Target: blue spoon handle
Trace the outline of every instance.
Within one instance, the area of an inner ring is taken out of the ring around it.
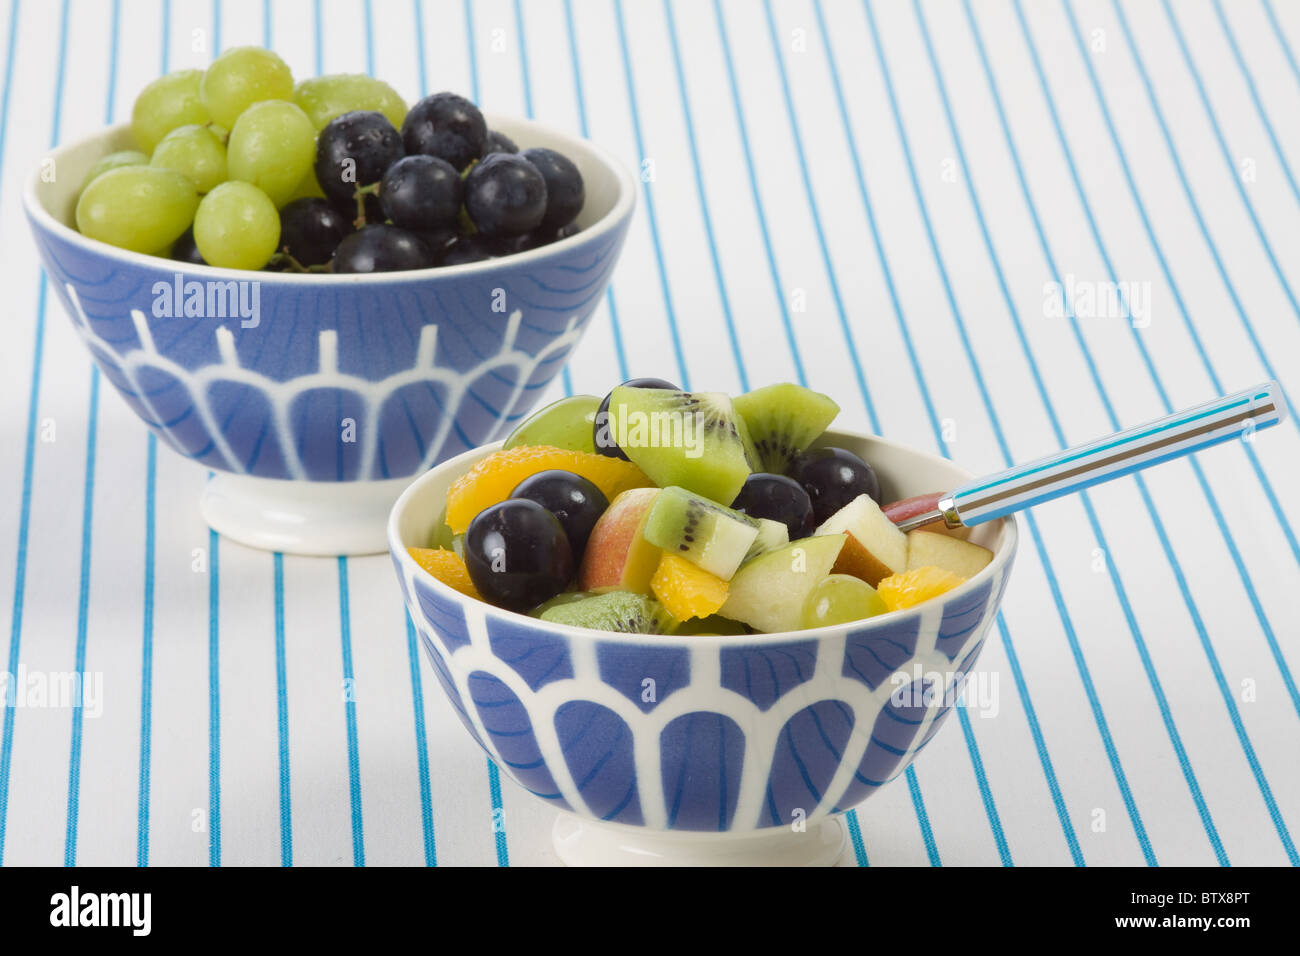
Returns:
[[[952,527],[976,525],[1235,438],[1250,440],[1256,431],[1281,423],[1287,414],[1278,383],[1268,382],[1081,445],[1076,446],[971,482],[955,490],[939,502],[938,511],[919,515],[898,525],[906,531],[942,518]]]

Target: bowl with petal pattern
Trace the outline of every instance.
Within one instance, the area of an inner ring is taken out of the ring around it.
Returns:
[[[406,548],[428,546],[450,483],[497,446],[487,446],[450,460],[417,479],[395,504],[389,523],[389,543],[403,597],[438,681],[470,735],[514,783],[558,811],[552,839],[561,858],[572,864],[813,864],[834,862],[844,852],[845,830],[838,818],[902,773],[948,718],[997,613],[1014,559],[1018,528],[1012,516],[973,529],[970,539],[995,553],[989,565],[957,588],[918,606],[850,624],[793,632],[731,636],[634,635],[563,626],[503,610],[456,592],[420,569]],[[874,464],[886,501],[958,486],[972,476],[950,462],[876,437],[832,430],[820,441],[847,448]]]
[[[32,175],[25,193],[26,211],[50,284],[103,375],[164,445],[213,473],[200,504],[211,527],[252,546],[302,553],[335,554],[383,551],[387,511],[412,477],[468,449],[501,437],[530,410],[560,370],[588,326],[617,262],[635,203],[635,183],[618,161],[596,145],[535,122],[489,116],[490,125],[523,144],[553,147],[573,159],[585,178],[586,202],[576,235],[531,251],[461,266],[365,275],[299,274],[220,269],[130,252],[82,236],[72,224],[75,204],[87,171],[105,154],[132,146],[130,130],[122,125],[59,148]]]

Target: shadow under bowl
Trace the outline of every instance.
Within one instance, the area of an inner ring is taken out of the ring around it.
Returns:
[[[549,146],[572,158],[583,174],[587,196],[576,236],[508,257],[451,267],[364,275],[298,274],[220,269],[130,252],[84,237],[74,228],[75,205],[88,171],[103,155],[133,146],[128,126],[116,126],[56,150],[29,179],[24,197],[26,212],[48,279],[105,378],[165,445],[214,473],[200,505],[213,529],[254,547],[308,554],[353,554],[383,551],[387,512],[411,477],[470,448],[502,436],[531,410],[579,342],[612,276],[635,204],[635,183],[618,161],[594,144],[531,121],[489,116],[490,125],[524,146]]]

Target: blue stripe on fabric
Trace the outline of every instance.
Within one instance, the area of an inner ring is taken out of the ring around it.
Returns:
[[[641,183],[645,198],[646,215],[655,252],[660,288],[669,325],[670,336],[681,381],[681,386],[688,391],[691,387],[689,373],[686,366],[664,258],[654,197],[651,182],[642,179]],[[636,104],[630,55],[627,42],[622,0],[614,0],[618,38],[623,62],[623,74],[631,109],[630,113],[639,163],[648,158],[645,149],[640,117]]]
[[[866,851],[860,823],[856,809],[852,809],[844,816],[854,854],[856,865],[860,867],[869,867],[870,865]]]
[[[580,134],[585,138],[590,137],[580,62],[576,39],[576,32],[572,10],[571,0],[564,0],[563,4],[569,56],[574,82]],[[612,282],[606,291],[613,340],[619,367],[620,380],[628,380],[630,375],[624,352],[621,331],[613,286]]]
[[[412,0],[412,4],[415,26],[415,42],[416,46],[418,78],[421,97],[428,94],[428,80],[425,47],[425,33],[422,0]]]
[[[1295,78],[1297,85],[1300,86],[1300,67],[1273,8],[1271,0],[1261,0],[1265,13],[1291,72]]]
[[[1002,455],[1008,466],[1014,462],[970,341],[937,240],[915,169],[915,164],[869,0],[862,0],[871,39],[881,71],[896,131],[903,149],[912,189],[964,352],[971,367],[984,406]],[[1155,859],[1105,718],[1046,548],[1033,515],[1028,513],[1026,519],[1060,619],[1100,736],[1132,825],[1147,862],[1154,865]],[[966,185],[996,276],[1021,341],[1021,345],[1041,399],[1057,433],[1061,434],[1054,412],[1026,341],[999,262],[993,249],[971,181],[967,175]],[[949,123],[961,163],[965,165],[964,154],[954,126]],[[947,97],[940,76],[935,72],[941,94]],[[922,36],[929,38],[922,21]]]
[[[85,674],[86,663],[92,547],[94,488],[97,434],[99,385],[100,377],[98,368],[92,366],[88,418],[85,474],[83,491],[81,549],[78,596],[77,630],[73,670],[75,674]],[[71,736],[68,776],[68,787],[64,866],[76,865],[77,834],[79,810],[81,759],[84,725],[82,706],[73,706]]]
[[[156,555],[156,478],[157,440],[153,432],[149,432],[146,441],[146,485],[145,574],[141,662],[141,722],[139,756],[139,778],[137,824],[137,867],[149,866],[151,787],[152,732],[152,698],[154,595]],[[163,0],[162,11],[160,74],[169,73],[171,6],[170,0]]]
[[[909,791],[916,815],[919,822],[928,859],[931,866],[936,867],[942,866],[937,846],[926,809],[915,771],[914,766],[908,766],[905,773]]]
[[[489,757],[487,760],[490,796],[492,811],[492,822],[497,862],[498,867],[506,867],[510,866],[509,859],[504,810],[501,791],[499,772],[495,763]]]
[[[31,504],[36,429],[42,367],[48,279],[43,269],[40,276],[29,395],[21,497],[20,502],[14,591],[7,672],[16,674],[20,655],[26,575],[26,563]],[[9,786],[16,708],[5,707],[3,733],[0,739],[0,865],[4,858]],[[0,102],[0,163],[2,163],[7,135],[16,36],[20,3],[14,0],[10,13],[3,98]],[[57,142],[60,124],[66,47],[68,1],[63,0],[60,29],[58,77],[52,122],[51,147]]]
[[[220,659],[219,654],[220,626],[219,536],[216,531],[209,529],[209,632],[208,636],[209,724],[209,867],[221,866],[221,804]]]
[[[293,844],[290,753],[285,622],[284,558],[282,553],[276,551],[273,556],[274,616],[277,698],[277,740],[278,746],[281,867],[293,866]]]
[[[210,528],[209,533],[209,743],[209,867],[221,867],[221,782],[220,721],[220,598],[219,575],[219,535]],[[213,57],[219,56],[222,49],[221,39],[222,9],[220,0],[213,0]]]
[[[340,617],[340,637],[341,641],[345,723],[347,739],[353,858],[354,866],[365,866],[365,859],[360,777],[360,769],[351,634],[347,558],[341,555],[337,558]]]
[[[420,672],[420,650],[416,632],[408,614],[406,618],[407,649],[413,696],[413,706],[418,774],[421,803],[421,818],[425,864],[430,867],[437,866],[437,861],[428,752],[428,742],[425,719],[422,679]]]
[[[94,497],[100,374],[97,366],[92,365],[87,433],[86,460],[83,493],[81,556],[79,577],[78,616],[74,674],[85,675],[89,613],[89,597],[93,547]],[[76,706],[72,709],[65,844],[65,866],[75,866],[78,831],[81,767],[84,727],[84,707]],[[115,108],[116,78],[120,29],[120,0],[113,0],[111,9],[110,44],[105,110],[106,123],[111,125]]]
[[[1085,862],[1046,744],[1044,735],[1028,692],[1027,683],[1017,655],[1003,614],[999,611],[995,622],[1002,637],[1012,675],[1022,702],[1032,738],[1047,781],[1050,795],[1075,866],[1080,867],[1085,866]]]
[[[144,585],[141,664],[140,733],[137,832],[137,866],[144,867],[149,865],[151,787],[151,759],[154,611],[156,551],[156,473],[157,443],[156,436],[151,432],[147,435],[146,450]]]
[[[465,22],[467,41],[466,46],[469,57],[471,93],[470,97],[476,104],[480,99],[479,84],[479,78],[475,30],[475,24],[472,6],[472,0],[463,0],[463,13]]]
[[[413,718],[416,748],[417,770],[420,791],[422,835],[426,866],[436,866],[437,862],[429,763],[423,687],[420,671],[420,652],[416,633],[408,614],[405,621],[410,675],[412,690]],[[423,13],[420,0],[414,0],[413,5],[416,21],[416,43],[421,97],[428,93],[424,43]]]

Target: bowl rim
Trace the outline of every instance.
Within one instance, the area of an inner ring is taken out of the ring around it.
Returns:
[[[892,611],[859,621],[798,630],[737,635],[662,635],[605,631],[546,621],[471,598],[424,571],[409,554],[399,535],[400,519],[422,486],[434,480],[469,456],[499,450],[504,440],[478,446],[436,465],[412,481],[399,497],[390,511],[386,534],[389,548],[403,577],[402,590],[406,593],[405,578],[408,570],[425,575],[435,590],[461,604],[468,603],[480,604],[487,609],[483,613],[522,619],[538,629],[580,640],[610,642],[632,646],[671,646],[680,643],[715,642],[722,648],[787,643],[828,638],[852,628],[855,632],[882,626],[881,622],[892,625],[907,615],[920,616],[930,602],[897,611]],[[991,522],[1002,531],[1002,540],[989,563],[975,575],[942,596],[947,599],[968,593],[992,580],[993,576],[1009,566],[1018,548],[1019,531],[1016,515],[1010,514]],[[873,434],[839,429],[827,429],[822,437],[871,441],[928,460],[933,464],[958,470],[965,481],[976,477],[949,459]]]
[[[484,113],[490,128],[525,129],[580,147],[590,152],[613,176],[619,188],[613,205],[605,215],[576,234],[538,248],[478,262],[395,272],[341,274],[268,272],[193,264],[123,249],[88,237],[54,217],[36,195],[46,163],[53,161],[56,169],[61,156],[100,140],[107,140],[130,129],[126,122],[102,128],[90,135],[63,144],[43,155],[25,182],[23,190],[23,206],[32,224],[91,254],[118,260],[124,265],[147,268],[160,268],[159,264],[172,264],[170,271],[227,280],[247,280],[254,275],[261,281],[290,284],[305,282],[319,286],[382,283],[426,282],[431,279],[454,279],[509,267],[526,266],[601,238],[618,228],[629,219],[636,203],[636,184],[630,172],[610,151],[591,140],[532,119]],[[527,140],[527,133],[517,134]]]

